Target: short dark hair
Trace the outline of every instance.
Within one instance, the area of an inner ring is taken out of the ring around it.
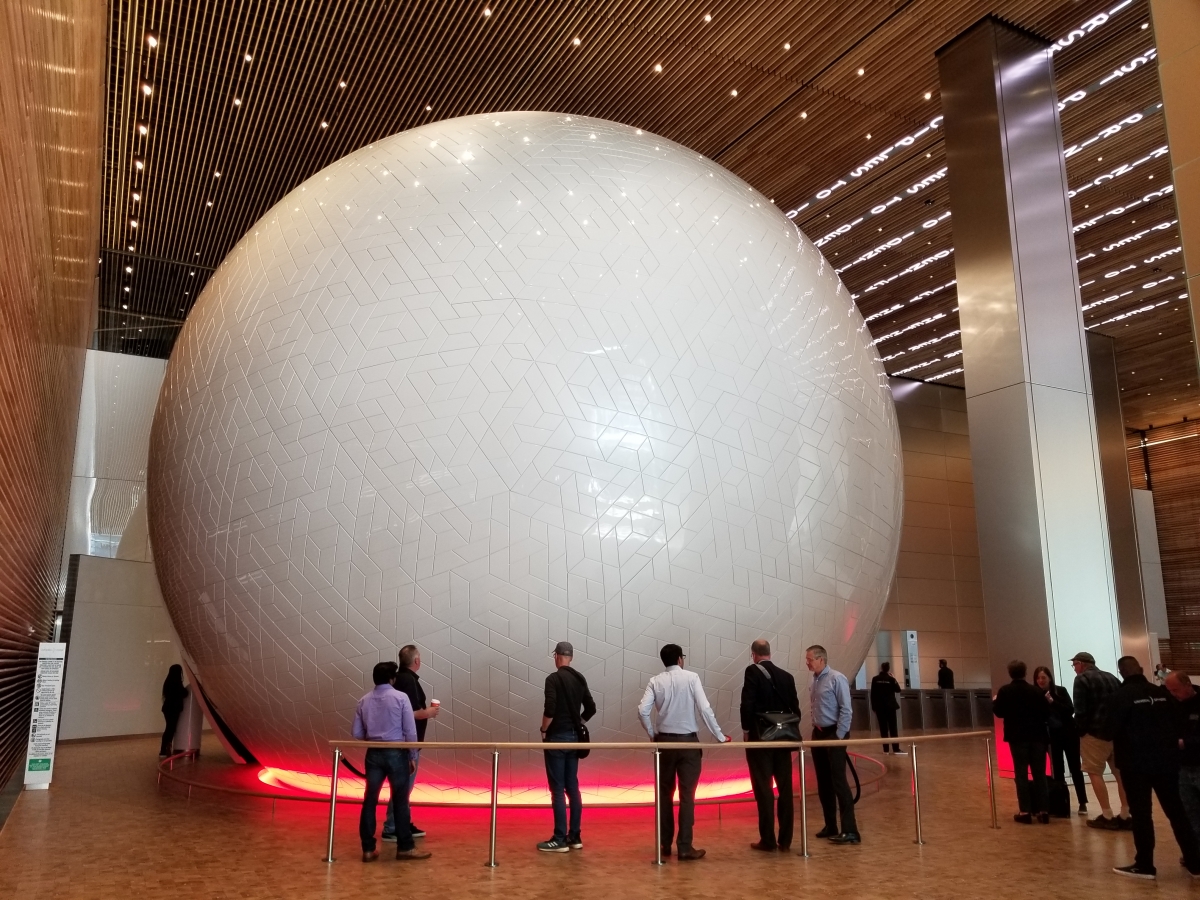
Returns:
[[[890,672],[890,663],[885,661],[880,664],[880,668],[881,672],[886,673]]]
[[[948,662],[944,659],[939,659],[939,665],[942,666],[946,666]]]
[[[1143,674],[1143,670],[1140,664],[1136,658],[1132,656],[1124,656],[1119,659],[1117,664],[1118,670],[1122,677],[1126,677]]]
[[[663,646],[660,652],[660,657],[664,666],[668,666],[677,665],[685,655],[681,646],[672,643]]]
[[[374,684],[379,685],[386,684],[390,682],[395,678],[398,671],[398,667],[397,663],[389,661],[377,663],[373,669],[372,675]]]
[[[1014,679],[1022,679],[1026,676],[1027,670],[1026,662],[1020,660],[1011,660],[1007,666],[1007,670],[1010,677]]]
[[[750,645],[751,652],[759,656],[768,657],[772,654],[769,642],[764,639],[757,639]]]
[[[417,646],[412,644],[408,644],[400,648],[398,655],[400,666],[406,669],[411,668],[412,664],[419,653]]]
[[[813,657],[819,659],[828,660],[826,649],[821,645],[814,644],[806,648],[806,652],[812,653]]]

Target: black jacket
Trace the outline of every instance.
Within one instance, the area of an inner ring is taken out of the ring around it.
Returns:
[[[750,740],[758,740],[758,729],[757,714],[769,712],[789,712],[799,716],[800,708],[794,676],[767,659],[760,664],[769,671],[771,676],[769,680],[756,665],[749,665],[745,671],[740,710],[742,730],[750,735]]]
[[[394,684],[395,689],[405,693],[409,700],[414,711],[427,709],[426,695],[421,685],[419,675],[415,672],[406,668],[401,668],[396,677]],[[418,741],[424,741],[428,719],[415,719]]]
[[[1123,772],[1153,774],[1179,768],[1179,762],[1177,713],[1172,708],[1173,701],[1166,689],[1151,683],[1142,675],[1129,675],[1110,699],[1105,732],[1113,741],[1117,768]]]
[[[1184,744],[1179,758],[1182,765],[1200,767],[1200,691],[1186,701],[1173,703],[1176,714],[1178,733]]]
[[[881,672],[872,678],[870,689],[870,708],[876,712],[896,710],[900,707],[897,697],[901,690],[898,682],[892,674]]]
[[[947,666],[939,668],[937,678],[937,682],[939,689],[954,689],[954,671]]]
[[[545,699],[543,716],[553,719],[547,729],[547,733],[564,732],[572,732],[574,728],[573,714],[582,708],[581,720],[587,721],[595,715],[596,707],[584,677],[569,666],[564,666],[547,676],[545,683]]]
[[[1052,701],[1047,702],[1049,713],[1048,725],[1051,732],[1067,730],[1075,733],[1074,708],[1070,694],[1065,687],[1055,684],[1050,689]]]
[[[1004,740],[1009,743],[1048,742],[1047,724],[1049,713],[1049,705],[1041,691],[1023,679],[1015,679],[998,690],[993,706],[994,716],[1004,719]]]

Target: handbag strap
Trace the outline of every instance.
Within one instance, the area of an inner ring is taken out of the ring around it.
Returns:
[[[565,689],[566,686],[563,680],[563,671],[560,667],[556,672],[563,686],[563,692],[568,704],[568,711],[577,734],[582,727],[582,723],[581,714],[579,708],[579,703],[571,701]],[[586,691],[586,684],[580,676],[572,671],[572,673],[580,684]]]
[[[780,702],[782,711],[791,711],[786,709],[786,703],[778,690],[768,669],[760,663],[755,663],[755,665],[764,675],[772,692]]]

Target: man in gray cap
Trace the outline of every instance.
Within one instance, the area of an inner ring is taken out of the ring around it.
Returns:
[[[581,740],[582,723],[595,715],[596,707],[584,677],[572,668],[573,645],[561,640],[554,649],[555,672],[546,677],[545,698],[541,731],[545,743],[573,743]],[[537,849],[544,852],[565,852],[582,849],[581,830],[582,804],[578,780],[578,750],[545,750],[544,756],[554,818],[554,833],[551,839],[537,843]],[[568,797],[570,802],[570,823],[568,828],[566,805]]]
[[[1122,810],[1128,810],[1123,783],[1116,765],[1112,740],[1106,729],[1106,722],[1110,701],[1121,685],[1114,675],[1096,668],[1094,656],[1087,652],[1079,652],[1071,659],[1076,675],[1073,687],[1073,701],[1075,709],[1075,723],[1080,735],[1080,752],[1082,765],[1101,809],[1101,814],[1087,822],[1089,827],[1113,830],[1132,829],[1132,819],[1113,814],[1104,777],[1106,764],[1111,768],[1115,778]]]

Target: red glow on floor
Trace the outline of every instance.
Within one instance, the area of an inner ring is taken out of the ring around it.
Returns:
[[[477,805],[490,803],[490,785],[455,785],[428,783],[418,780],[411,797],[413,802],[452,805]],[[654,793],[652,783],[622,785],[581,785],[581,793],[586,803],[610,805],[639,805],[652,803]],[[271,787],[328,797],[330,792],[330,776],[273,768],[263,768],[258,775],[259,780]],[[498,803],[505,806],[534,805],[549,805],[549,795],[545,784],[509,785],[501,785]],[[732,797],[751,792],[749,777],[706,782],[702,781],[697,790],[697,799],[712,799]],[[345,773],[338,780],[338,797],[361,800],[365,792],[364,779]],[[380,798],[385,800],[391,795],[386,783]]]

